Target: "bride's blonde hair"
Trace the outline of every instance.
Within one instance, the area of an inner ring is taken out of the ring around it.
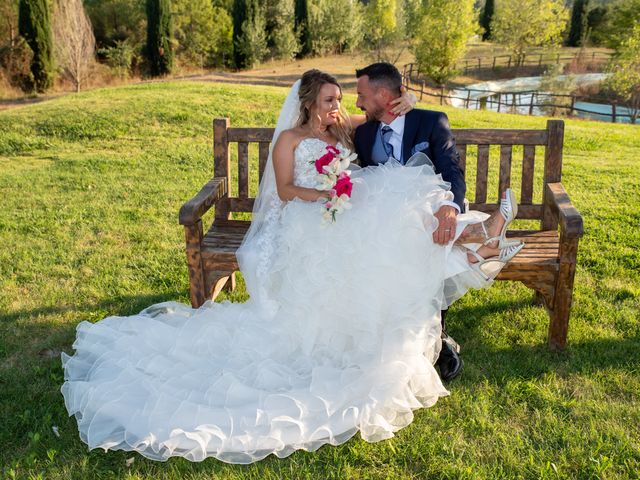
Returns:
[[[315,104],[322,86],[328,83],[337,86],[342,96],[342,89],[336,78],[329,74],[316,69],[306,71],[302,76],[299,89],[300,111],[296,126],[302,126],[311,122],[310,107]],[[343,145],[350,149],[354,149],[351,137],[352,127],[348,116],[341,103],[339,110],[339,115],[335,124],[328,127],[328,129],[338,140]]]

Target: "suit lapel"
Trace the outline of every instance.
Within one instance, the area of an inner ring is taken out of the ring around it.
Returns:
[[[405,163],[410,157],[413,145],[414,145],[419,126],[419,113],[417,110],[413,110],[406,114],[405,124],[402,143],[403,149],[403,158]]]
[[[363,128],[361,144],[363,147],[360,152],[362,157],[361,162],[365,165],[372,165],[372,154],[375,141],[375,136],[379,126],[379,122],[375,121],[371,121],[364,124]]]

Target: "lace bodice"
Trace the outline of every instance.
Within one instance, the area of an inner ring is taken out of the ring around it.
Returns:
[[[299,143],[294,152],[294,184],[302,187],[313,188],[317,185],[316,178],[317,173],[313,162],[319,158],[327,152],[326,147],[330,145],[326,142],[317,138],[305,138]],[[347,150],[340,142],[335,146],[343,153]]]

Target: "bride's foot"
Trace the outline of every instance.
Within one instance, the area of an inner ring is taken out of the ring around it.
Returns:
[[[471,267],[483,276],[487,280],[494,278],[499,272],[524,246],[523,241],[515,241],[506,244],[501,248],[493,247],[486,245],[481,246],[477,251],[467,250],[467,257]],[[490,268],[490,264],[494,264],[494,268]]]
[[[456,243],[462,244],[473,243],[482,243],[482,248],[488,247],[494,251],[486,250],[483,252],[478,251],[483,257],[497,255],[497,249],[503,248],[509,245],[517,245],[517,241],[506,240],[505,236],[507,227],[515,218],[517,214],[517,205],[515,195],[509,187],[502,194],[499,209],[492,213],[488,219],[482,222],[470,225],[463,231]]]

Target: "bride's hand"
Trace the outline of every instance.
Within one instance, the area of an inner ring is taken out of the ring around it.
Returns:
[[[413,109],[417,103],[417,97],[412,93],[407,91],[403,84],[401,87],[401,96],[397,98],[390,102],[393,107],[389,112],[395,115],[404,115]]]

